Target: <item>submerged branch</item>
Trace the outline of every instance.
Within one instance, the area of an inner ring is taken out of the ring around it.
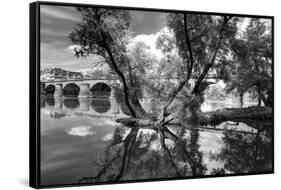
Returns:
[[[253,107],[247,108],[229,108],[208,112],[204,112],[198,113],[198,120],[195,122],[191,120],[184,123],[197,124],[206,125],[219,124],[225,121],[240,121],[246,123],[246,124],[254,120],[262,122],[267,122],[267,121],[271,122],[272,118],[272,108],[268,107],[259,107],[261,108]],[[146,118],[145,119],[129,118],[122,118],[115,121],[131,128],[143,128],[156,129],[159,127],[159,123],[163,128],[166,125],[178,126],[182,126],[184,124],[178,119],[174,118],[166,121],[168,123],[161,123],[158,121]],[[209,129],[204,127],[201,129]]]
[[[198,120],[200,124],[206,124],[219,123],[223,121],[239,121],[248,120],[267,121],[271,121],[272,119],[272,108],[268,107],[259,107],[261,108],[255,107],[250,107],[248,108],[228,108],[220,110],[209,112],[202,112],[198,114]]]

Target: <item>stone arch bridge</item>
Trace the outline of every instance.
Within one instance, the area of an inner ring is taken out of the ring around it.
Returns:
[[[108,86],[109,88],[110,86],[110,96],[113,96],[114,94],[115,89],[120,87],[120,83],[119,80],[115,79],[84,79],[82,80],[68,80],[56,81],[52,81],[40,82],[40,92],[41,94],[45,94],[48,87],[53,86],[54,88],[54,94],[52,94],[56,97],[62,97],[63,95],[63,89],[68,85],[72,84],[78,86],[80,90],[79,91],[78,97],[91,97],[91,90],[95,85],[99,84],[103,84]]]
[[[95,85],[100,84],[106,85],[106,86],[110,87],[110,97],[114,97],[115,91],[116,89],[121,87],[120,81],[119,80],[115,78],[116,79],[88,79],[70,80],[52,81],[40,82],[40,93],[45,95],[46,91],[46,90],[49,86],[53,86],[54,88],[54,97],[62,97],[63,95],[63,90],[67,85],[72,84],[73,84],[79,87],[79,92],[78,97],[91,97],[91,91]],[[168,78],[170,79],[164,78],[151,78],[151,80],[166,81],[168,80],[177,82],[178,78]],[[216,83],[219,79],[217,78],[209,77],[205,79],[205,80]],[[191,84],[194,83],[195,79],[190,80]]]

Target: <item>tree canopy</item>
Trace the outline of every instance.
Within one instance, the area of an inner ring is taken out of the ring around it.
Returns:
[[[270,100],[272,97],[272,37],[271,30],[267,28],[266,23],[260,19],[253,18],[249,20],[249,24],[245,30],[242,34],[242,38],[237,38],[233,39],[231,43],[232,56],[232,63],[227,66],[229,68],[228,85],[227,89],[229,92],[235,89],[242,97],[245,92],[250,92],[254,98],[258,96],[258,105],[260,106],[262,98],[266,105],[272,105],[272,100]]]
[[[94,8],[81,8],[77,10],[82,13],[82,22],[75,27],[69,36],[70,40],[76,45],[74,49],[76,57],[84,57],[92,54],[101,56],[110,67],[118,76],[123,88],[125,102],[130,112],[133,117],[145,117],[150,115],[141,107],[140,101],[143,97],[144,91],[148,92],[151,96],[161,96],[166,98],[166,103],[161,102],[162,111],[158,117],[164,124],[171,113],[171,107],[174,103],[175,98],[180,94],[185,97],[185,106],[188,106],[199,100],[198,96],[202,96],[202,92],[208,85],[204,80],[209,72],[215,73],[228,84],[228,92],[236,89],[240,95],[247,91],[257,96],[269,106],[272,95],[271,85],[272,75],[271,67],[272,57],[271,32],[261,19],[248,19],[248,24],[245,31],[241,31],[241,24],[246,23],[247,19],[240,17],[196,14],[180,13],[166,13],[166,27],[161,31],[155,46],[165,55],[159,60],[150,51],[149,47],[143,42],[132,43],[133,35],[130,26],[132,21],[130,11],[114,9]],[[148,78],[152,76],[174,78],[174,80],[158,81],[153,81]],[[190,85],[190,79],[195,80],[194,85]]]

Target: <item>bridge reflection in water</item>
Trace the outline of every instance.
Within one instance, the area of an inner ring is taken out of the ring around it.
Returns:
[[[41,113],[45,114],[47,110],[47,113],[64,113],[68,115],[78,114],[82,114],[94,117],[114,117],[112,118],[121,117],[125,117],[127,116],[122,110],[120,105],[115,98],[103,98],[105,99],[99,98],[100,99],[94,98],[61,98],[57,97],[55,98],[51,98],[47,97],[49,98],[42,98],[41,101]]]
[[[41,97],[41,117],[52,117],[55,115],[68,116],[72,115],[94,117],[113,118],[117,118],[128,117],[130,114],[124,102],[120,102],[115,98],[79,98],[71,97],[73,98],[51,97]],[[152,112],[151,100],[143,100],[142,104],[144,108],[147,112]]]

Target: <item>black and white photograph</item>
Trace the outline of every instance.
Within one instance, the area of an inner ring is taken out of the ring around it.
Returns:
[[[273,71],[273,16],[264,16],[185,11],[70,4],[55,4],[41,3],[39,7],[39,31],[40,47],[38,51],[40,61],[38,83],[40,87],[39,129],[39,186],[44,187],[70,185],[100,184],[181,179],[274,173],[274,149],[273,104],[274,100]]]

